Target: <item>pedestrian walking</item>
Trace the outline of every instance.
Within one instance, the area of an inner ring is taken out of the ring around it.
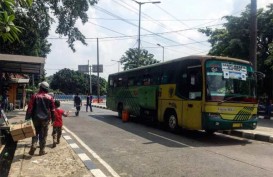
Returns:
[[[86,112],[88,112],[88,107],[90,107],[90,111],[93,112],[92,109],[92,95],[87,94],[86,101]]]
[[[76,107],[76,109],[75,116],[79,116],[79,112],[81,108],[82,104],[82,101],[79,95],[78,96],[78,92],[74,98],[74,107]]]
[[[62,109],[60,107],[60,102],[59,100],[55,100],[55,120],[52,124],[53,128],[52,135],[53,139],[53,143],[52,148],[55,148],[57,143],[58,145],[60,142],[60,138],[62,134],[62,130],[63,122],[62,116],[67,117],[69,112],[68,111],[66,112]]]
[[[30,155],[34,155],[35,151],[37,147],[38,139],[40,148],[39,155],[43,155],[46,154],[45,149],[46,144],[46,140],[48,133],[48,127],[51,118],[52,123],[55,119],[54,113],[55,109],[54,101],[52,97],[48,93],[49,88],[49,84],[48,83],[44,81],[39,84],[39,92],[33,95],[32,96],[29,102],[28,107],[25,118],[26,120],[31,119],[32,119],[35,128],[36,134],[36,135],[32,137],[31,147],[29,153]]]

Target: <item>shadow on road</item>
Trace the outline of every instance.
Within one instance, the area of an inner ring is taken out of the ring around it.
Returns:
[[[244,146],[252,142],[248,140],[230,136],[218,133],[211,135],[208,134],[203,131],[193,131],[189,130],[181,129],[175,134],[167,131],[162,126],[156,125],[152,125],[142,122],[136,121],[132,121],[124,123],[121,119],[116,116],[110,115],[106,115],[100,114],[102,115],[89,115],[89,117],[96,119],[117,127],[126,131],[138,135],[151,141],[147,144],[157,143],[165,146],[172,147],[198,147],[221,146],[235,146],[239,145]]]

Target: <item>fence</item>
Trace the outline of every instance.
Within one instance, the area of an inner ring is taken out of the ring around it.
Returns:
[[[74,100],[74,96],[76,95],[71,95],[59,94],[55,94],[54,97],[55,100],[64,101],[72,101]],[[99,101],[100,103],[105,102],[106,98],[106,96],[104,95],[99,97]],[[91,102],[96,103],[98,102],[98,97],[94,95],[92,95],[93,99],[94,100]],[[83,101],[86,100],[86,95],[79,95],[80,97]]]

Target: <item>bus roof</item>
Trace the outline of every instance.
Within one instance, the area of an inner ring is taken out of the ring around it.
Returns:
[[[212,59],[227,60],[232,61],[236,61],[248,64],[251,64],[251,62],[242,59],[227,57],[219,56],[201,55],[190,55],[192,56],[188,56],[175,59],[160,63],[157,63],[149,65],[136,68],[111,74],[109,75],[116,75],[123,74],[135,71],[152,67],[163,65],[176,62],[179,61],[190,59],[196,59],[203,60]]]

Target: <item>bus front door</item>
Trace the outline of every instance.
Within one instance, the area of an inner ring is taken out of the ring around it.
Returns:
[[[202,106],[201,108],[202,102],[202,74],[201,65],[196,65],[198,66],[190,66],[187,68],[187,72],[188,98],[187,100],[183,101],[183,127],[190,129],[199,130],[201,129],[202,125],[201,120],[201,116],[202,116],[201,112]]]
[[[201,128],[201,115],[202,117],[201,110],[201,101],[193,100],[189,100],[191,101],[183,101],[183,123],[182,123],[184,128],[196,130],[200,130]]]

